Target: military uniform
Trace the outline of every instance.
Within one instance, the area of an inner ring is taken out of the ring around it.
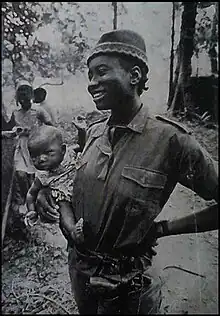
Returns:
[[[125,126],[112,126],[110,118],[92,125],[89,130],[87,141],[78,165],[74,186],[73,199],[73,210],[77,221],[82,217],[84,221],[84,229],[85,241],[84,245],[75,247],[70,251],[69,264],[72,283],[78,306],[84,305],[87,299],[89,303],[89,298],[84,296],[84,303],[80,301],[79,288],[83,289],[82,284],[88,283],[88,277],[104,275],[102,266],[104,256],[114,258],[133,258],[134,263],[128,272],[134,275],[137,270],[146,274],[151,264],[151,248],[153,240],[151,234],[152,225],[155,219],[161,211],[178,182],[191,189],[204,199],[209,200],[215,198],[218,183],[217,176],[217,167],[209,155],[184,128],[176,123],[162,117],[151,117],[143,105],[131,122]],[[148,295],[149,300],[158,300],[160,288],[154,291],[154,298]],[[128,308],[132,298],[129,291],[126,305]],[[115,270],[110,274],[122,276],[120,270]],[[152,284],[143,287],[147,292]],[[148,305],[153,307],[153,301]],[[110,133],[112,127],[114,132]],[[78,286],[78,281],[82,283]]]

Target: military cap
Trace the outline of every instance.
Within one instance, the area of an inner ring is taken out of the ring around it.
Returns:
[[[94,48],[91,53],[87,60],[87,66],[91,60],[98,55],[103,54],[110,54],[114,53],[133,57],[139,60],[146,68],[148,71],[148,59],[146,53],[146,47],[144,39],[137,33],[133,31],[129,30],[115,30],[103,34]]]

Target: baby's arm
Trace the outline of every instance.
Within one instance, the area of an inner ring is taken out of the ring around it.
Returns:
[[[26,203],[28,211],[35,211],[35,204],[37,197],[37,196],[39,192],[42,188],[43,187],[42,184],[38,178],[35,178],[29,190],[28,191],[26,198]]]
[[[72,240],[77,243],[80,243],[84,241],[83,230],[83,223],[82,219],[80,220],[76,223],[73,212],[72,207],[70,202],[66,202],[62,201],[63,202],[59,202],[60,222],[60,227],[64,235],[67,239],[68,240]]]

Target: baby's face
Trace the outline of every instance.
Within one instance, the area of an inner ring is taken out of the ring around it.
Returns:
[[[34,165],[37,169],[42,170],[48,170],[46,171],[52,170],[58,167],[61,162],[62,162],[66,149],[65,145],[60,143],[58,140],[51,141],[53,142],[47,143],[45,142],[41,144],[38,144],[38,146],[32,146],[32,148],[29,148],[30,155],[32,159]]]

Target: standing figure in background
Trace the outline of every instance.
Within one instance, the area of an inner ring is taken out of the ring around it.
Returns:
[[[15,151],[14,160],[14,169],[15,167],[13,190],[12,208],[13,214],[12,219],[13,221],[12,226],[14,226],[15,221],[15,217],[19,217],[19,209],[25,202],[27,192],[34,178],[35,168],[30,157],[27,145],[28,139],[30,134],[34,133],[37,127],[43,124],[52,125],[52,120],[49,114],[45,110],[41,108],[36,106],[32,106],[33,100],[34,95],[32,86],[27,82],[19,84],[16,90],[16,104],[21,107],[13,111],[11,119],[9,126],[12,127],[15,132],[17,139],[17,143]]]
[[[35,89],[34,90],[34,103],[35,103],[41,106],[48,112],[51,117],[53,125],[57,124],[56,123],[56,117],[53,109],[48,104],[46,100],[47,95],[47,91],[44,88],[40,87]]]

